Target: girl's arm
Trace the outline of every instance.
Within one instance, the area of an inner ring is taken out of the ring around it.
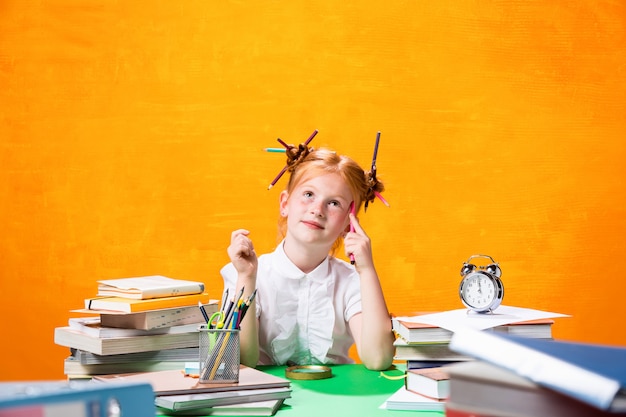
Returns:
[[[248,237],[249,231],[244,229],[240,229],[233,232],[231,236],[231,243],[227,250],[230,259],[238,273],[238,277],[234,294],[238,294],[242,287],[244,288],[243,299],[248,298],[252,293],[256,287],[256,277],[258,261],[252,242]],[[256,367],[259,357],[258,328],[258,321],[256,317],[256,302],[252,302],[243,320],[240,325],[240,355],[241,363],[250,367]]]
[[[360,276],[362,312],[353,316],[349,322],[350,327],[354,337],[358,353],[362,362],[368,369],[377,370],[387,369],[392,363],[395,350],[393,344],[394,339],[392,331],[391,320],[380,284],[373,262],[370,240],[358,223],[355,216],[351,214],[350,219],[355,231],[347,234],[344,243],[347,254],[353,254],[355,261],[355,267]]]

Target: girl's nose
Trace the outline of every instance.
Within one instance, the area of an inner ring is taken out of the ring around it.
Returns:
[[[324,215],[324,210],[323,203],[319,202],[315,202],[311,204],[310,211],[313,214],[317,217],[323,217]]]

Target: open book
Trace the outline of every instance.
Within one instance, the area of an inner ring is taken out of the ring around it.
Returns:
[[[204,284],[200,282],[181,280],[158,275],[150,276],[104,280],[98,281],[98,296],[115,296],[136,299],[145,299],[176,296],[192,294],[198,294],[204,292]]]

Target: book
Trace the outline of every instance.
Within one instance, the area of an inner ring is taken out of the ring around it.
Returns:
[[[189,333],[197,330],[200,325],[200,323],[180,325],[175,326],[158,328],[149,330],[103,327],[101,324],[101,319],[98,317],[81,317],[79,318],[69,318],[68,323],[70,328],[94,337],[101,338],[129,337],[136,336],[142,336],[164,334]]]
[[[468,328],[479,330],[483,330],[492,329],[499,326],[509,325],[522,322],[529,322],[546,319],[551,320],[558,317],[570,317],[565,314],[538,310],[526,308],[500,305],[497,310],[487,314],[483,314],[471,311],[466,308],[460,309],[443,311],[438,313],[421,314],[411,317],[395,317],[396,320],[412,322],[417,322],[443,328],[453,332],[457,330]]]
[[[198,347],[191,347],[187,348],[180,348],[131,353],[106,355],[99,355],[79,349],[71,348],[71,356],[84,365],[113,364],[122,364],[132,362],[180,362],[197,361],[199,357]]]
[[[147,384],[122,384],[106,386],[86,383],[76,383],[68,381],[42,381],[36,380],[25,382],[0,382],[0,415],[4,417],[71,416],[75,417],[112,415],[112,399],[115,399],[115,409],[118,416],[151,417],[155,414],[152,388]]]
[[[461,362],[460,360],[455,361],[439,360],[406,360],[405,365],[407,370],[416,369],[421,369],[441,367],[450,365],[455,364]]]
[[[141,300],[119,297],[97,297],[85,299],[85,303],[84,308],[88,310],[94,310],[115,311],[123,313],[131,313],[143,311],[192,306],[198,307],[198,302],[206,303],[208,296],[207,292],[200,294],[196,294],[157,298]]]
[[[94,312],[100,314],[101,325],[107,327],[147,330],[189,324],[204,324],[205,320],[197,304],[192,306],[158,309],[132,313],[112,313],[100,311]],[[205,311],[209,316],[218,310],[218,300],[211,300],[207,303],[203,304]]]
[[[392,326],[395,333],[409,343],[438,343],[449,342],[453,334],[453,331],[434,325],[403,320],[399,318],[392,318]],[[549,319],[537,319],[500,325],[490,328],[482,330],[487,331],[500,332],[527,337],[538,338],[552,338],[552,326],[555,320]],[[416,316],[415,320],[420,320]]]
[[[284,399],[247,403],[243,403],[232,405],[219,406],[176,412],[163,408],[157,407],[157,415],[176,416],[273,416],[282,406]]]
[[[290,387],[290,381],[280,377],[265,373],[259,370],[241,365],[239,375],[239,381],[236,383],[200,383],[198,379],[184,374],[184,373],[177,370],[97,376],[93,379],[104,382],[147,382],[151,384],[156,396],[169,395],[195,394],[267,388],[279,388]]]
[[[450,384],[448,371],[448,367],[437,367],[433,368],[408,369],[406,372],[405,385],[406,389],[412,392],[432,398],[440,400],[446,399],[449,395],[449,390]]]
[[[97,338],[72,329],[67,326],[65,327],[56,327],[54,333],[54,343],[59,345],[91,352],[100,355],[108,355],[141,352],[188,347],[199,347],[199,331],[184,333],[110,338]]]
[[[389,410],[418,411],[445,411],[445,401],[435,399],[424,396],[407,390],[405,386],[402,386],[399,390],[392,394],[380,407]]]
[[[509,370],[540,385],[557,391],[591,405],[599,409],[614,412],[626,412],[626,348],[614,346],[528,338],[464,329],[456,332],[450,343],[451,349]]]
[[[392,328],[395,333],[409,343],[424,343],[447,342],[451,339],[452,331],[433,325],[406,321],[396,318],[392,318]]]
[[[448,370],[450,377],[450,395],[446,403],[446,416],[467,417],[471,416],[484,417],[506,416],[511,417],[552,417],[556,416],[579,417],[596,417],[625,415],[621,413],[612,413],[604,411],[571,397],[542,386],[531,381],[511,371],[482,361],[471,361],[453,366]]]
[[[147,299],[185,295],[202,293],[205,288],[204,283],[185,280],[175,279],[159,275],[104,280],[98,280],[98,291],[97,295],[106,297],[113,296],[135,299]]]
[[[399,360],[444,361],[455,361],[468,360],[472,359],[469,356],[450,350],[448,342],[440,343],[422,343],[410,344],[401,338],[397,338],[393,343],[395,348],[394,359]]]
[[[281,388],[268,388],[219,392],[181,395],[165,395],[157,396],[155,400],[155,405],[161,408],[176,411],[192,410],[202,408],[209,408],[217,406],[230,405],[254,402],[283,399],[290,398],[292,390],[288,387]]]
[[[120,363],[88,364],[81,364],[79,360],[72,356],[68,356],[64,361],[64,374],[69,377],[75,378],[79,377],[90,377],[98,375],[158,371],[165,370],[185,370],[186,361],[140,361]],[[196,348],[196,357],[198,355]]]
[[[511,323],[507,325],[497,326],[489,330],[496,332],[504,333],[516,336],[543,339],[552,339],[552,327],[555,321],[551,319],[536,319],[538,320],[533,320]]]
[[[478,411],[474,409],[470,410],[466,409],[455,404],[451,404],[447,403],[445,409],[445,416],[448,417],[501,417],[493,414],[488,414],[482,411]],[[506,417],[518,417],[513,415],[512,415]],[[535,417],[533,416],[527,416],[530,417]]]

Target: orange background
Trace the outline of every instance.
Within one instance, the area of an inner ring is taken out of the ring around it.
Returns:
[[[278,145],[275,138],[298,144],[319,128],[313,145],[331,147],[368,167],[377,130],[382,132],[377,164],[391,208],[375,202],[361,220],[372,240],[378,268],[391,312],[398,313],[462,308],[457,293],[462,263],[475,252],[491,255],[502,265],[506,304],[571,314],[572,318],[558,319],[553,332],[556,338],[626,345],[623,328],[626,244],[626,123],[626,3],[611,1],[361,1],[357,6],[334,1],[252,2],[224,1],[8,1],[0,4],[0,267],[1,379],[63,378],[63,361],[69,349],[53,344],[53,328],[66,325],[70,311],[95,294],[98,279],[157,274],[206,282],[211,296],[219,298],[223,287],[218,269],[228,261],[225,251],[233,228],[249,227],[259,252],[270,251],[275,244],[279,193],[286,181],[268,192],[267,185],[284,164],[284,156],[262,152],[263,147]]]

